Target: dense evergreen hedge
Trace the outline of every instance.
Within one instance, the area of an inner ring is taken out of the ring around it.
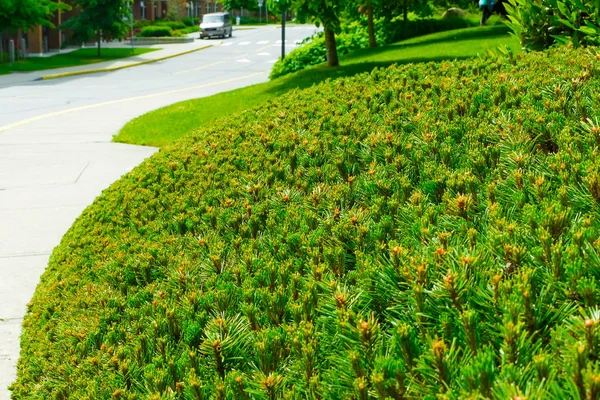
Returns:
[[[600,63],[593,52],[562,50],[550,53],[525,55],[510,59],[409,65],[327,83],[292,94],[204,129],[155,155],[104,192],[75,223],[54,252],[25,318],[22,351],[13,396],[18,399],[72,398],[77,399],[264,399],[468,398],[595,399],[600,392],[600,312],[598,308],[600,271],[600,162],[597,157],[600,141]]]

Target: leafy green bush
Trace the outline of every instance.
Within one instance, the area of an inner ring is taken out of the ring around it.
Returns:
[[[181,19],[181,21],[185,26],[186,27],[192,27],[196,25],[195,22],[199,21],[198,20],[197,18],[194,20],[191,19],[193,18],[185,17]],[[180,29],[184,29],[182,28],[177,28]]]
[[[134,23],[134,28],[139,29],[141,29],[145,27],[153,25],[155,22],[156,21],[146,20],[135,20]]]
[[[264,10],[263,9],[263,13],[262,17],[252,16],[248,15],[241,18],[240,22],[242,25],[247,24],[255,24],[264,23],[266,22],[266,18]],[[272,23],[276,23],[278,21],[276,20],[270,19]],[[281,20],[280,16],[277,16],[277,17],[280,23],[280,19]],[[234,24],[235,22],[235,17],[234,19]]]
[[[143,37],[169,37],[174,36],[172,29],[168,26],[147,26],[142,29],[138,36]]]
[[[186,26],[183,22],[175,21],[158,21],[153,25],[160,26],[167,26],[173,30],[178,30],[187,28],[186,27]]]
[[[438,32],[469,27],[476,25],[473,21],[461,18],[441,19],[425,19],[403,22],[398,18],[390,21],[383,19],[376,21],[376,36],[379,44],[387,44],[415,37]],[[321,32],[288,54],[284,60],[278,60],[274,65],[270,74],[270,80],[281,76],[301,70],[309,66],[318,64],[326,61],[325,35]],[[338,48],[338,55],[342,56],[355,50],[368,47],[368,37],[366,25],[356,22],[347,25],[341,34],[335,36]]]
[[[325,38],[322,33],[305,42],[308,42],[289,53],[283,61],[280,60],[275,63],[270,74],[270,80],[287,74],[304,69],[308,66],[318,64],[326,61]],[[336,40],[339,55],[345,55],[356,49],[368,47],[368,37],[362,35],[346,34],[342,34],[336,36]]]
[[[523,45],[528,48],[537,50],[546,48],[556,43],[564,45],[570,43],[576,47],[583,45],[600,45],[600,3],[595,0],[566,0],[562,1],[556,0],[509,0],[505,5],[514,33],[520,38]]]
[[[600,63],[591,51],[560,50],[547,54],[402,66],[326,83],[288,95],[218,123],[160,151],[108,189],[82,214],[54,251],[25,317],[21,356],[13,396],[17,399],[75,398],[238,399],[314,398],[331,399],[401,398],[596,399],[600,390],[600,157]]]

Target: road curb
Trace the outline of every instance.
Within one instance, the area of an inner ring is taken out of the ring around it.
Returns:
[[[209,48],[210,47],[220,44],[220,42],[209,44],[201,47],[173,54],[166,56],[133,63],[116,67],[101,68],[77,71],[55,74],[45,75],[37,80],[49,80],[82,75],[105,72],[113,72],[119,70],[125,69],[156,62],[188,54]]]

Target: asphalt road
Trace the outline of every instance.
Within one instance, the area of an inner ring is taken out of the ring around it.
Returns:
[[[203,43],[221,43],[205,50],[172,59],[115,72],[96,74],[56,80],[34,82],[14,87],[0,88],[0,128],[25,120],[65,110],[113,101],[130,101],[138,103],[136,97],[145,96],[161,97],[152,104],[166,105],[181,100],[200,97],[265,81],[273,64],[281,53],[281,29],[273,27],[234,31],[234,38],[204,40]],[[295,48],[296,43],[315,32],[316,28],[312,26],[293,26],[286,29],[286,51]]]
[[[50,253],[73,222],[101,191],[157,150],[153,148],[111,143],[112,136],[129,120],[151,110],[180,101],[204,96],[266,81],[272,65],[281,51],[280,30],[274,26],[254,29],[234,31],[234,36],[211,48],[176,58],[114,72],[27,83],[14,86],[3,86],[0,78],[0,400],[9,399],[7,387],[15,378],[15,367],[18,356],[20,328],[26,307],[47,264]],[[287,50],[294,49],[294,44],[315,32],[315,27],[304,26],[287,28]]]

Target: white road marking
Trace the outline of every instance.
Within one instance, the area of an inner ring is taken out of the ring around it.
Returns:
[[[258,53],[257,55],[262,56],[269,56],[272,54],[268,52],[260,52],[262,53]]]
[[[261,45],[269,43],[269,41],[267,40],[261,40],[263,41],[258,41],[257,44]]]
[[[268,63],[272,63],[273,64],[277,62],[279,60],[277,59],[271,59],[273,60],[269,60]]]
[[[239,46],[243,46],[248,45],[252,42],[249,41],[245,41],[238,43]]]
[[[233,45],[233,42],[225,42],[227,43],[223,43],[222,46],[229,46]]]
[[[236,60],[237,62],[244,63],[250,63],[251,61],[247,59],[243,58],[245,59],[240,59]]]

